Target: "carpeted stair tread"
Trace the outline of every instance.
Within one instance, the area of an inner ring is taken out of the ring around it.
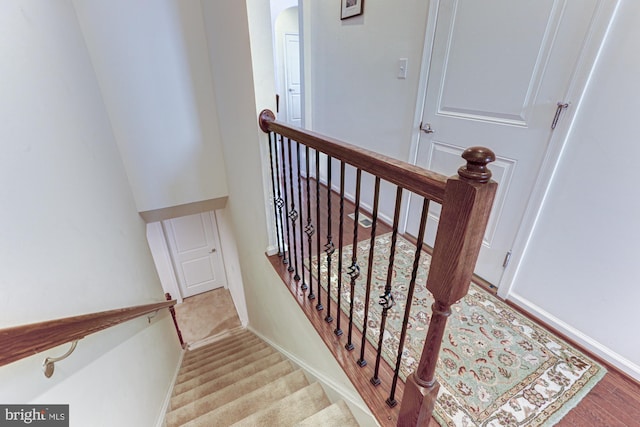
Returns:
[[[241,368],[264,358],[274,356],[282,360],[283,358],[277,351],[270,347],[267,347],[257,352],[245,355],[234,360],[224,365],[209,369],[205,366],[195,371],[196,375],[188,379],[182,381],[174,386],[174,395],[180,394],[187,390],[198,386],[220,377],[228,373]]]
[[[254,351],[268,347],[268,345],[262,341],[257,340],[232,347],[226,347],[218,352],[211,353],[209,356],[201,358],[185,366],[180,368],[179,375],[212,363],[222,362],[223,364],[226,359],[233,358],[239,354],[247,353],[247,350]]]
[[[234,342],[240,342],[245,339],[256,337],[253,333],[245,329],[242,329],[237,332],[231,332],[227,331],[224,336],[221,336],[216,340],[204,345],[189,350],[185,356],[184,360],[188,361],[200,355],[205,354],[205,355],[217,349]]]
[[[255,334],[248,332],[241,334],[230,336],[211,343],[193,349],[189,349],[185,355],[184,362],[189,363],[199,359],[199,358],[208,356],[209,354],[217,352],[226,347],[240,344],[249,340],[260,339]]]
[[[217,408],[181,425],[192,427],[199,426],[203,427],[218,426],[226,426],[231,424],[267,407],[273,403],[293,394],[308,385],[308,381],[300,369],[289,374],[258,389],[248,392],[241,397],[218,408]],[[167,427],[174,427],[168,424]]]
[[[258,359],[276,351],[264,343],[259,343],[254,346],[249,348],[243,349],[236,353],[233,353],[221,358],[213,358],[209,363],[197,366],[178,374],[176,381],[176,384],[180,384],[184,382],[200,376],[206,373],[219,368],[222,368],[241,359],[246,359],[250,362]]]
[[[357,427],[360,426],[344,401],[340,401],[327,407],[296,424],[295,427]]]
[[[246,348],[252,347],[258,343],[263,343],[260,339],[254,336],[246,338],[241,341],[232,342],[214,349],[212,349],[207,353],[200,354],[196,357],[184,362],[183,363],[181,370],[184,370],[206,362],[214,356],[219,355],[218,357],[223,357]]]
[[[325,408],[331,404],[319,383],[314,383],[298,391],[273,403],[266,408],[256,412],[248,416],[233,424],[234,427],[277,426],[292,426],[319,411]]]
[[[215,409],[223,405],[241,397],[245,394],[264,386],[297,370],[290,361],[286,360],[247,376],[237,371],[231,373],[237,379],[231,382],[225,387],[217,387],[214,383],[212,388],[209,383],[175,397],[171,403],[172,411],[167,414],[167,425],[178,425]],[[175,403],[174,399],[178,399]]]
[[[229,371],[225,374],[202,384],[179,393],[174,393],[171,399],[170,406],[171,410],[175,410],[187,404],[192,403],[198,399],[210,394],[215,393],[227,387],[251,377],[258,375],[267,376],[278,373],[282,376],[287,374],[295,370],[292,364],[288,361],[283,359],[280,354],[273,354],[273,355],[259,360],[251,364],[236,370]],[[275,379],[279,378],[276,375]]]

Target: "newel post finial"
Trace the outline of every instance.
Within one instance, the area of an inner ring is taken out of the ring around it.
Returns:
[[[274,121],[276,117],[275,118],[275,114],[269,109],[265,109],[260,112],[259,117],[259,121],[258,119],[260,129],[264,132],[267,133],[269,132],[268,123]]]
[[[463,152],[462,157],[467,161],[466,165],[459,168],[458,171],[459,176],[464,179],[481,183],[485,183],[489,181],[492,175],[491,171],[487,167],[487,165],[496,159],[495,154],[488,148],[476,146],[468,148]]]

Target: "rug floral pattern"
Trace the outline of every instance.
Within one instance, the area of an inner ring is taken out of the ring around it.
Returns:
[[[441,386],[434,412],[435,417],[442,426],[546,426],[554,424],[573,407],[606,374],[604,368],[559,338],[535,324],[505,304],[472,283],[468,295],[452,306],[452,314],[449,319],[437,369],[437,378]],[[384,333],[382,355],[391,366],[395,366],[408,288],[412,271],[415,245],[398,236],[392,280],[395,305],[388,313],[386,329]],[[425,286],[431,258],[424,251],[421,256],[399,376],[404,380],[417,367],[428,327],[433,299]],[[376,237],[367,330],[367,339],[376,347],[378,342],[381,312],[377,297],[383,294],[387,275],[391,233]],[[362,273],[355,284],[354,323],[361,331],[365,307],[366,275],[369,252],[369,241],[359,243],[356,256]],[[349,313],[350,291],[350,277],[343,268],[341,307],[345,313]],[[333,256],[331,280],[332,298],[337,301],[337,250]],[[328,276],[326,255],[321,255],[320,281],[326,292]],[[351,265],[352,249],[350,245],[343,248],[343,267]],[[317,277],[317,258],[312,261],[312,273]]]

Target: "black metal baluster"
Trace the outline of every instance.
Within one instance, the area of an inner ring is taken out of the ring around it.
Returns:
[[[287,246],[286,251],[288,255],[288,271],[291,272],[294,270],[291,264],[291,234],[289,216],[289,212],[288,207],[289,207],[287,191],[286,166],[286,160],[285,145],[284,140],[281,140],[282,173],[282,177],[284,198],[284,204],[286,224],[287,238]]]
[[[297,165],[297,175],[298,197],[298,207],[300,211],[300,252],[302,279],[302,283],[300,287],[303,291],[309,288],[306,283],[304,268],[304,246],[303,229],[302,222],[303,224],[302,191],[301,181],[300,148],[300,143],[296,141]]]
[[[360,357],[357,362],[359,366],[364,367],[367,363],[364,358],[369,307],[372,276],[373,260],[375,245],[379,197],[380,183],[380,178],[376,176],[375,181],[374,205],[373,206],[372,220],[370,244],[368,264],[367,284],[366,285],[365,308],[362,332],[361,348]]]
[[[416,279],[420,263],[420,256],[422,252],[425,231],[427,222],[429,206],[429,200],[425,198],[423,202],[422,212],[417,241],[412,272],[407,295],[403,322],[399,342],[394,375],[391,388],[390,395],[386,402],[391,407],[396,406],[395,394],[400,368],[410,313],[412,306]]]
[[[331,287],[332,265],[332,256],[335,251],[335,246],[332,240],[332,208],[331,204],[332,192],[331,184],[332,180],[332,158],[327,155],[327,207],[328,211],[327,232],[327,242],[325,245],[325,252],[327,256],[327,293],[326,314],[325,321],[330,324],[333,320],[331,314]],[[337,275],[341,275],[339,271]]]
[[[280,221],[280,227],[282,243],[282,251],[280,255],[284,264],[288,263],[286,252],[284,237],[284,230],[285,224],[282,209],[285,203],[281,196],[281,188],[280,171],[278,149],[278,144],[281,140],[281,136],[275,133],[275,155],[277,186],[276,184],[277,192],[277,196],[276,203],[278,210],[278,214]]]
[[[269,137],[269,150],[270,166],[272,182],[272,187],[275,227],[276,225],[276,236],[278,247],[278,254],[281,258],[284,252],[283,249],[283,241],[281,244],[282,234],[282,229],[278,222],[278,214],[279,186],[275,185],[277,181],[276,174],[277,168],[274,172],[273,146],[274,132],[270,132]],[[278,187],[278,193],[276,193],[276,187]],[[276,158],[277,156],[277,151],[276,152]]]
[[[356,192],[355,201],[354,224],[354,228],[352,250],[352,261],[347,270],[350,277],[350,303],[349,314],[348,337],[345,347],[347,350],[351,351],[355,348],[352,342],[353,316],[355,293],[355,284],[357,279],[360,275],[360,268],[357,262],[358,236],[360,200],[361,178],[361,170],[357,168],[356,177]]]
[[[378,376],[385,328],[388,311],[395,304],[393,296],[391,292],[391,283],[393,276],[393,271],[395,256],[395,250],[397,238],[400,210],[402,199],[402,188],[397,186],[396,200],[391,244],[389,256],[389,262],[385,287],[383,295],[380,295],[379,304],[382,308],[382,317],[379,332],[379,336],[374,374],[370,382],[376,386],[380,384],[380,380]]]
[[[340,167],[340,204],[339,221],[338,266],[337,300],[336,316],[337,316],[336,328],[334,332],[337,336],[341,336],[343,332],[341,328],[341,304],[342,282],[343,254],[343,235],[344,213],[344,193],[345,177],[344,179],[345,171],[345,162],[341,160]]]
[[[315,231],[311,217],[311,202],[310,182],[311,176],[309,155],[310,157],[310,151],[308,146],[305,146],[305,163],[307,176],[306,181],[306,191],[307,213],[307,224],[305,227],[305,232],[307,236],[308,250],[309,278],[309,290],[308,299],[312,300],[316,297],[313,290],[312,257],[312,238]]]
[[[321,228],[320,209],[320,152],[316,150],[315,166],[316,176],[316,224],[317,232],[316,236],[317,250],[317,299],[316,310],[320,311],[324,309],[321,300],[321,251],[320,232]]]
[[[294,190],[292,148],[291,139],[287,139],[288,143],[289,165],[289,177],[291,204],[291,209],[288,216],[291,223],[292,230],[294,269],[295,272],[294,277],[294,281],[299,281],[300,277],[298,269],[298,253],[297,249],[296,226],[296,222],[299,217],[295,204]],[[288,258],[291,260],[291,253]]]

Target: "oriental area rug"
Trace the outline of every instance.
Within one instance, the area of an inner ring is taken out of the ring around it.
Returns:
[[[573,408],[606,373],[604,368],[558,337],[544,329],[472,283],[468,295],[453,306],[443,341],[437,369],[437,380],[441,385],[433,416],[443,426],[549,426],[556,423]],[[415,246],[401,237],[397,238],[392,283],[395,306],[389,310],[383,340],[382,357],[394,368],[396,360],[409,282],[411,277]],[[431,258],[424,250],[421,256],[399,376],[404,379],[417,368],[428,327],[433,299],[425,285]],[[386,281],[391,237],[390,233],[376,237],[366,339],[377,348],[382,309],[378,304],[378,296],[382,295]],[[358,243],[356,254],[361,273],[356,282],[354,300],[354,325],[361,330],[364,316],[367,268],[370,242]],[[327,279],[331,277],[332,299],[337,302],[337,250],[333,256],[331,275],[327,270],[326,255],[320,257],[320,281],[326,293]],[[349,313],[350,291],[350,277],[343,268],[341,308],[345,313]],[[352,249],[351,245],[343,247],[343,266],[351,265]],[[313,258],[311,272],[317,277],[317,258]]]

